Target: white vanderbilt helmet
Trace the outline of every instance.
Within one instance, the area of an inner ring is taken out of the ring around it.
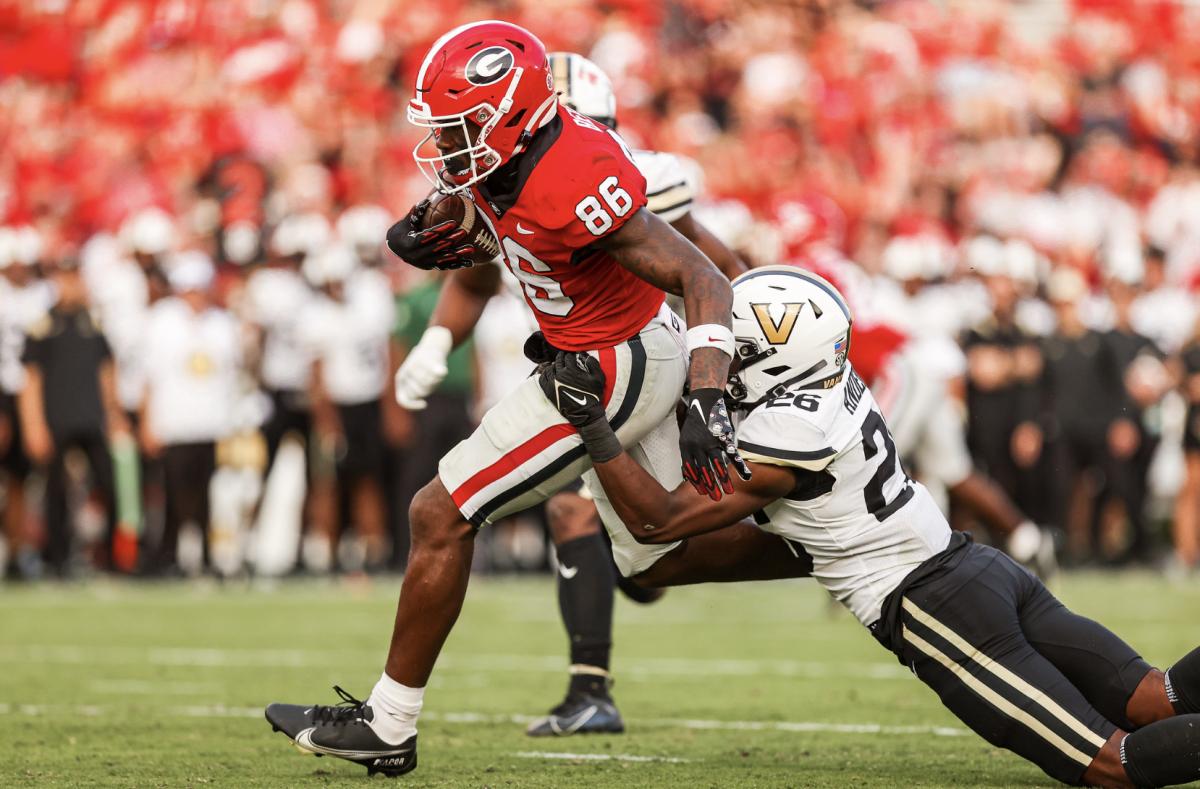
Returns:
[[[605,72],[593,62],[579,54],[566,52],[552,52],[548,56],[554,81],[554,89],[558,94],[560,103],[577,112],[612,128],[616,128],[616,101],[611,81]]]
[[[828,388],[839,381],[844,370],[849,349],[853,319],[845,300],[833,285],[819,276],[801,268],[776,265],[754,269],[733,280],[733,305],[732,326],[738,365],[728,381],[727,394],[737,408],[749,410],[766,400],[796,388]]]

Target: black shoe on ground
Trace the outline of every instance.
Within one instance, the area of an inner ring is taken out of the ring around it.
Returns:
[[[624,733],[624,725],[620,714],[611,698],[575,692],[570,692],[561,704],[552,709],[548,715],[531,723],[526,731],[527,735],[536,737],[547,736],[567,736],[575,734],[598,733]]]
[[[298,748],[318,756],[329,755],[345,759],[366,767],[370,776],[379,773],[389,777],[395,777],[411,771],[417,767],[416,734],[397,745],[386,743],[377,736],[369,724],[373,717],[373,710],[366,702],[357,699],[336,685],[335,690],[344,701],[336,705],[320,705],[308,706],[275,703],[266,707],[266,717],[275,731],[281,731],[291,739]]]

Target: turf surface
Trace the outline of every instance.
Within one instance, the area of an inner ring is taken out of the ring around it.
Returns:
[[[476,787],[723,786],[1049,786],[1039,770],[964,731],[933,697],[844,612],[832,610],[812,581],[679,589],[651,608],[618,601],[615,696],[629,726],[626,735],[534,740],[523,735],[524,722],[557,702],[565,686],[566,660],[551,578],[510,581],[477,578],[426,696],[418,770],[394,785]],[[0,589],[0,786],[357,786],[367,780],[363,769],[338,760],[301,755],[264,722],[260,708],[272,700],[333,704],[332,683],[365,696],[381,670],[398,581],[285,583],[271,588],[242,585],[94,585]],[[1056,592],[1076,610],[1104,621],[1157,664],[1168,663],[1199,642],[1200,583],[1176,587],[1150,575],[1074,575],[1056,583]]]

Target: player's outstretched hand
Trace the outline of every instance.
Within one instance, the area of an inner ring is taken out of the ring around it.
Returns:
[[[447,220],[427,229],[421,229],[422,219],[431,202],[427,198],[414,206],[407,216],[394,224],[387,233],[387,243],[392,252],[412,266],[425,270],[436,269],[448,270],[471,266],[475,248],[467,240],[467,232],[452,221]]]
[[[721,499],[723,495],[734,493],[727,465],[731,463],[742,480],[750,480],[751,471],[737,450],[734,430],[725,404],[723,391],[714,388],[696,389],[685,398],[687,412],[680,433],[680,447],[683,464],[683,475],[701,495],[707,495],[715,501]]]
[[[599,361],[585,353],[559,352],[553,361],[540,365],[538,373],[541,388],[553,405],[578,432],[593,462],[600,463],[610,461],[621,454],[622,448],[606,417],[603,399],[605,380]]]

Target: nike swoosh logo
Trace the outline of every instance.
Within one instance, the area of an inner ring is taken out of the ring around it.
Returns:
[[[516,224],[516,229],[518,233],[528,235],[533,235],[535,231],[525,229],[518,221]]]
[[[573,734],[594,717],[600,711],[597,706],[593,705],[581,711],[571,718],[561,719],[562,723],[559,722],[560,719],[552,717],[550,720],[551,728],[556,734],[565,735]]]
[[[587,405],[588,402],[586,398],[582,399],[576,397],[568,392],[562,393],[569,399],[574,402],[580,405]]]
[[[559,568],[559,572],[562,577],[567,580],[570,580],[574,578],[578,572],[579,567],[569,567],[560,563]]]

